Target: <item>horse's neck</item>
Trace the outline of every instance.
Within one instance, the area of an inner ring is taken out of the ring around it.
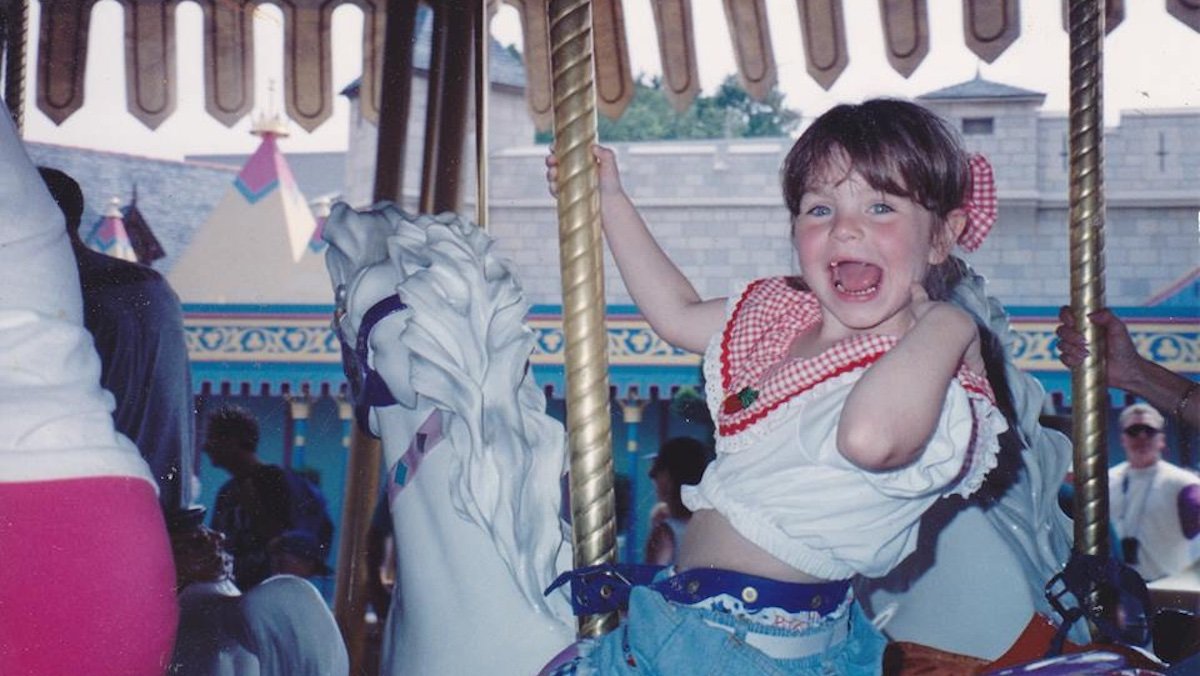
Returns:
[[[451,503],[449,485],[461,479],[455,476],[456,454],[464,451],[451,447],[449,439],[443,439],[424,459],[415,480],[396,493],[390,506],[397,543],[397,599],[400,604],[392,628],[393,649],[412,673],[485,673],[495,664],[524,665],[511,673],[535,673],[549,658],[572,640],[572,627],[532,606],[521,592],[486,530],[458,514]],[[470,637],[470,645],[448,650],[446,641],[455,636]],[[396,462],[397,454],[389,448],[389,466]]]

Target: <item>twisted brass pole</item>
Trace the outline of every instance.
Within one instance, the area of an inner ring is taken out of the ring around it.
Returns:
[[[1103,188],[1103,157],[1102,60],[1104,28],[1104,0],[1072,0],[1069,10],[1070,49],[1070,82],[1069,129],[1071,309],[1076,327],[1080,326],[1091,349],[1083,364],[1072,372],[1074,461],[1074,547],[1078,553],[1107,556],[1108,550],[1108,461],[1106,431],[1108,408],[1104,336],[1088,319],[1089,314],[1105,306],[1103,242],[1105,211]],[[1094,588],[1084,602],[1095,609],[1102,602]]]
[[[29,26],[29,9],[28,0],[9,0],[7,16],[5,18],[5,42],[4,46],[5,71],[4,78],[5,84],[4,99],[11,115],[18,135],[23,135],[23,126],[26,91],[26,57]]]
[[[590,147],[596,140],[596,102],[593,61],[591,8],[589,0],[549,0],[554,109],[555,150],[559,163],[557,189],[565,345],[568,437],[570,450],[571,502],[575,567],[594,565],[614,560],[615,539],[612,448],[607,373],[608,369],[602,251],[595,163]],[[617,625],[616,614],[581,616],[578,631],[581,637],[599,636]]]

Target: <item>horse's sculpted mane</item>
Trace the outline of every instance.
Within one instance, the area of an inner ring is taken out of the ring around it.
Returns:
[[[401,344],[408,357],[408,368],[380,372],[401,403],[422,397],[451,416],[447,434],[454,453],[457,479],[450,488],[454,510],[485,529],[531,604],[544,607],[543,587],[570,560],[559,516],[559,479],[565,464],[565,438],[561,424],[545,413],[545,399],[527,367],[535,336],[523,322],[528,306],[508,262],[492,254],[490,237],[453,214],[412,217],[391,205],[375,205],[373,212],[357,213],[343,206],[334,210],[325,229],[332,246],[329,266],[335,285],[344,283],[353,297],[362,278],[385,269],[408,308],[401,320],[379,323],[370,340],[381,352]],[[349,304],[357,314],[379,298],[365,298]],[[380,255],[385,242],[387,257]]]

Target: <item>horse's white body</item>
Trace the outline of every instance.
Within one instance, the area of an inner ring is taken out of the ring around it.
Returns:
[[[371,425],[382,437],[397,555],[397,582],[383,656],[384,674],[535,673],[574,638],[574,626],[564,594],[542,597],[542,590],[570,564],[570,548],[560,516],[560,477],[566,464],[565,437],[561,424],[544,412],[545,400],[527,366],[534,335],[523,323],[528,307],[507,263],[490,254],[490,238],[454,216],[413,218],[389,204],[362,213],[338,204],[326,224],[329,270],[354,334],[369,307],[396,292],[408,308],[379,321],[369,335],[371,360],[400,404],[372,410]]]

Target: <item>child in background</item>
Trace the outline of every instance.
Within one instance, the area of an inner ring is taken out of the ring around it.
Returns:
[[[713,673],[880,674],[884,637],[864,617],[848,584],[853,576],[882,577],[915,549],[920,516],[942,496],[972,494],[996,462],[997,435],[1007,428],[984,374],[976,325],[968,313],[945,302],[952,246],[977,247],[994,220],[995,197],[986,160],[967,157],[956,136],[932,113],[908,101],[876,100],[838,106],[819,117],[790,150],[781,177],[802,277],[759,279],[731,298],[702,299],[657,243],[621,186],[614,154],[597,146],[601,214],[607,241],[629,293],[655,332],[676,347],[705,354],[706,396],[718,429],[716,456],[699,485],[683,489],[684,504],[694,512],[674,565],[647,587],[632,588],[625,624],[608,635],[579,643],[546,668],[548,673],[693,673],[698,663]],[[554,190],[558,163],[550,157],[547,176]]]
[[[645,559],[647,564],[662,565],[673,564],[692,512],[682,503],[681,490],[683,486],[698,484],[712,455],[711,451],[704,443],[689,437],[675,437],[664,442],[653,462],[649,475],[655,486],[656,494],[659,501],[652,510],[650,521],[651,529],[647,539]]]

